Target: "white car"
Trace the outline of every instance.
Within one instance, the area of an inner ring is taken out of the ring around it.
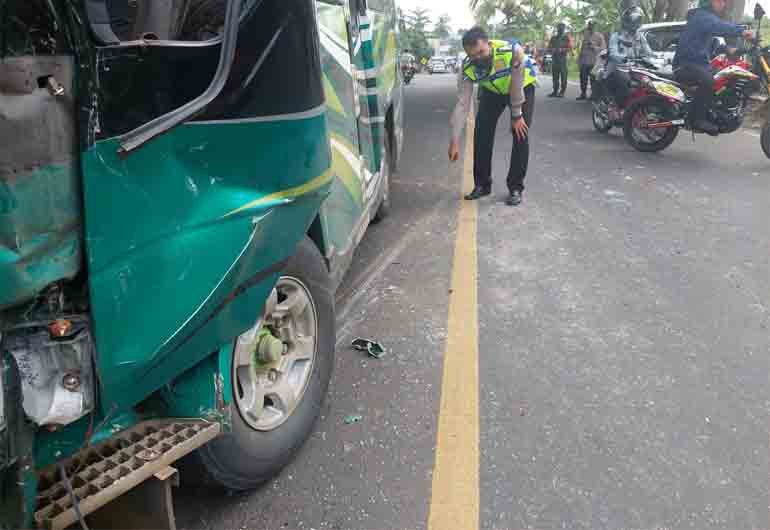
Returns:
[[[657,67],[659,73],[665,75],[667,74],[672,75],[672,64],[679,41],[680,36],[686,26],[686,22],[681,21],[678,22],[654,23],[642,25],[639,30],[642,38],[652,53],[652,57],[648,58],[651,63]],[[725,39],[721,37],[714,37],[712,44],[712,54],[719,45],[725,45]]]
[[[429,71],[431,74],[440,73],[445,73],[450,72],[444,60],[439,58],[434,58],[429,61],[428,66]]]
[[[680,35],[686,26],[686,22],[682,21],[676,22],[654,23],[642,25],[639,31],[642,38],[646,43],[652,53],[652,57],[648,58],[658,69],[664,72],[672,70],[671,64],[675,55]]]

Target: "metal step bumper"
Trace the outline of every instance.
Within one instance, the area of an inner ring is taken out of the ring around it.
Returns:
[[[34,519],[38,527],[53,530],[60,530],[68,527],[79,521],[77,510],[85,517],[169,467],[174,462],[217,436],[221,429],[220,424],[196,420],[182,420],[170,419],[146,421],[119,433],[101,444],[87,448],[60,464],[42,471],[39,475],[37,503]],[[65,469],[66,477],[61,474],[60,465]]]

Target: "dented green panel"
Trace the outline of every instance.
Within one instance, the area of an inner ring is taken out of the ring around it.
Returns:
[[[57,164],[35,169],[14,179],[0,178],[0,308],[16,304],[32,297],[47,285],[57,280],[73,277],[79,270],[81,258],[79,206],[78,202],[77,175],[73,164]]]
[[[186,124],[169,131],[123,159],[117,155],[117,140],[101,141],[82,156],[90,296],[97,346],[103,411],[134,405],[235,338],[255,323],[284,263],[288,259],[314,219],[332,181],[325,116],[320,108],[317,114],[303,119]]]

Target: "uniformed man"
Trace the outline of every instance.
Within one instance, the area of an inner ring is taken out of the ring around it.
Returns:
[[[566,32],[566,25],[563,21],[557,25],[557,34],[551,37],[548,48],[552,56],[552,66],[553,92],[549,94],[549,97],[564,97],[567,85],[568,73],[568,55],[571,53],[573,45],[571,38]]]
[[[523,49],[519,44],[489,39],[483,29],[475,26],[464,35],[462,41],[467,57],[463,64],[460,81],[458,101],[451,118],[452,133],[448,152],[451,162],[459,159],[459,141],[472,101],[474,83],[480,86],[479,105],[475,123],[474,150],[474,188],[464,199],[475,200],[491,193],[491,166],[496,125],[502,112],[509,106],[511,113],[511,128],[513,135],[510,165],[507,178],[509,193],[506,203],[515,207],[521,203],[529,157],[528,129],[531,124],[534,110],[536,78],[535,64],[533,59],[526,56]]]

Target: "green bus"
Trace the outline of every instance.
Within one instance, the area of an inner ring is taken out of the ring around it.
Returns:
[[[397,166],[403,138],[397,14],[392,0],[0,0],[0,429],[0,528],[65,528],[76,524],[107,528],[173,528],[170,488],[177,480],[176,462],[184,480],[212,483],[235,491],[253,488],[275,476],[310,435],[330,380],[335,344],[334,294],[368,225],[388,214],[390,176]]]

